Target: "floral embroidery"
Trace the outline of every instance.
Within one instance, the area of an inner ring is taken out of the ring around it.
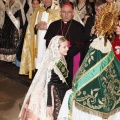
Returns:
[[[96,82],[91,83],[92,88],[91,86],[90,90],[87,86],[88,89],[84,88],[80,91],[79,90],[76,94],[77,99],[76,102],[77,102],[92,109],[101,111],[102,112],[106,112],[106,113],[115,109],[119,106],[120,106],[120,80],[117,79],[117,74],[115,72],[113,62],[112,64],[108,66],[106,70],[102,73],[103,75],[98,77],[100,78],[98,82]],[[97,88],[96,85],[100,83],[99,82],[102,84],[101,88]],[[95,80],[97,81],[97,79]]]

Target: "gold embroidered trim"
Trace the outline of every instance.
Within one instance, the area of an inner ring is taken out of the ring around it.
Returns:
[[[104,113],[93,110],[82,105],[76,102],[75,101],[75,106],[79,109],[90,114],[92,114],[103,118],[106,119],[110,116],[114,114],[115,114],[115,113],[120,111],[120,108],[118,108],[114,110],[109,113]]]

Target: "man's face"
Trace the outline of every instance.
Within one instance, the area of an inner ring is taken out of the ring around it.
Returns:
[[[42,0],[42,1],[46,8],[47,7],[48,7],[52,5],[52,0]]]
[[[71,20],[72,19],[74,14],[73,11],[72,7],[68,5],[66,5],[62,7],[61,10],[60,14],[62,18],[63,22],[67,22]]]

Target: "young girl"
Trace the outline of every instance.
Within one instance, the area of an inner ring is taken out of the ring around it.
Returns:
[[[61,106],[64,95],[66,91],[67,89],[68,91],[68,86],[65,79],[68,75],[68,72],[65,59],[64,56],[67,55],[68,48],[68,44],[66,39],[64,37],[60,36],[56,36],[54,37],[53,37],[45,54],[42,62],[40,67],[39,67],[38,71],[35,76],[31,85],[25,98],[21,111],[19,115],[19,119],[22,120],[29,120],[27,119],[34,120],[48,120],[46,119],[53,120],[57,120],[58,113]]]

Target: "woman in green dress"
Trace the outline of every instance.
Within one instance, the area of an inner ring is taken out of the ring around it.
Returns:
[[[40,65],[38,70],[27,93],[24,101],[23,104],[21,111],[19,115],[19,120],[57,120],[57,118],[62,102],[65,93],[68,89],[68,86],[65,79],[68,75],[68,72],[65,59],[64,56],[67,55],[68,48],[68,44],[66,39],[62,36],[56,36],[52,38],[46,51],[43,59],[41,65]]]

